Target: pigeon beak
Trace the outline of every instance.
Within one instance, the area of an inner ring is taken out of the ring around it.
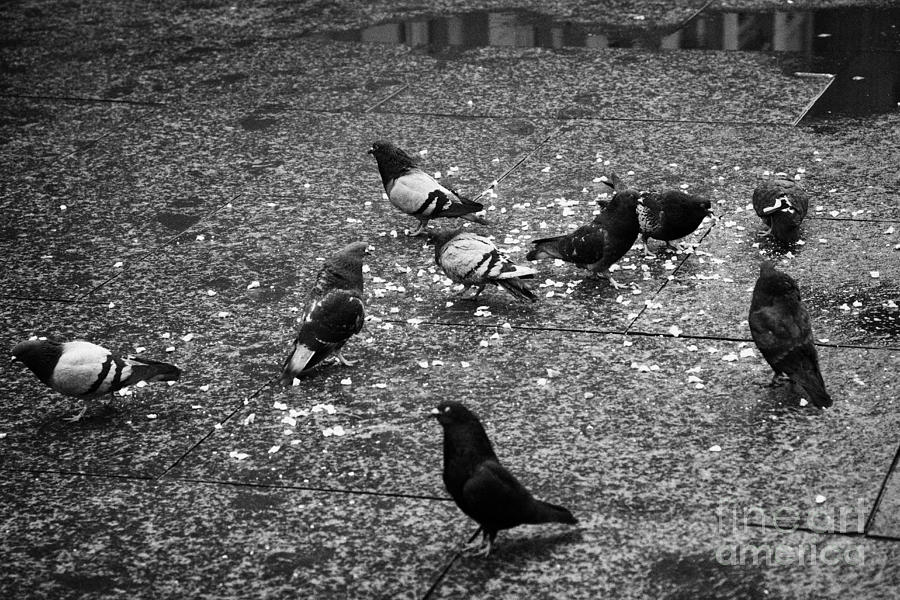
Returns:
[[[365,250],[366,255],[371,254],[375,251],[375,246],[374,246],[370,244],[370,246],[369,244]]]
[[[373,154],[374,152],[374,148],[371,148],[367,150],[368,155],[369,154]]]
[[[437,407],[435,407],[429,412],[428,416],[431,417],[436,418],[439,416],[440,412]]]

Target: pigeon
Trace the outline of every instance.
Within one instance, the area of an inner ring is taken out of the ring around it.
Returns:
[[[458,401],[443,401],[429,413],[442,425],[444,434],[443,451],[443,480],[448,492],[462,511],[481,526],[482,542],[469,548],[473,555],[490,555],[498,531],[522,525],[556,522],[577,525],[577,519],[564,507],[537,500],[499,461],[483,427],[476,415]]]
[[[641,191],[637,201],[637,215],[646,257],[655,257],[649,250],[647,242],[648,238],[665,241],[666,247],[675,249],[670,242],[693,233],[700,225],[706,216],[713,216],[710,200],[673,190],[659,192]]]
[[[435,247],[435,261],[443,270],[448,277],[456,283],[462,283],[465,287],[458,295],[463,297],[472,286],[477,286],[477,291],[469,299],[476,299],[488,284],[494,284],[505,289],[517,299],[534,302],[538,299],[522,280],[524,278],[534,278],[536,270],[530,267],[519,266],[515,264],[497,248],[490,239],[461,229],[444,229],[429,233],[428,239]]]
[[[634,243],[639,233],[639,224],[637,214],[637,202],[639,194],[636,190],[624,189],[619,179],[613,175],[617,191],[611,200],[606,203],[601,213],[590,223],[580,227],[570,234],[531,241],[536,246],[526,255],[526,259],[531,261],[546,258],[552,258],[574,263],[583,268],[589,269],[592,273],[605,275],[613,287],[617,289],[625,287],[614,280],[608,270],[610,266],[625,255]]]
[[[415,159],[405,151],[386,141],[375,141],[368,152],[375,157],[384,188],[391,203],[401,211],[418,219],[420,225],[407,235],[414,236],[423,235],[426,227],[430,219],[441,217],[459,217],[483,225],[489,225],[488,221],[474,214],[485,209],[482,204],[461,196],[456,192],[440,184],[432,177],[417,167]]]
[[[26,366],[45,384],[61,394],[86,400],[109,394],[142,381],[150,382],[161,381],[177,381],[182,371],[174,365],[133,356],[121,356],[101,346],[85,341],[58,342],[46,339],[31,339],[17,344],[12,351],[14,358]],[[65,419],[71,422],[79,421],[88,409],[85,401],[80,412],[74,417]]]
[[[754,189],[752,200],[753,206],[757,214],[769,228],[759,234],[763,236],[771,236],[780,242],[787,244],[792,244],[800,238],[800,225],[808,212],[809,197],[799,184],[791,180],[779,178],[764,181]]]
[[[295,340],[293,350],[283,365],[281,380],[283,384],[290,385],[294,379],[307,372],[333,354],[342,365],[351,366],[356,363],[344,358],[340,350],[351,337],[362,329],[365,316],[363,296],[363,258],[368,252],[368,242],[353,242],[326,261],[319,272],[307,306],[302,318],[302,324]]]
[[[748,320],[752,337],[763,356],[774,371],[773,385],[783,373],[796,385],[802,388],[808,401],[821,408],[832,406],[832,400],[826,390],[820,369],[809,316],[801,300],[797,283],[788,275],[778,270],[767,260],[761,264],[759,277],[754,288]]]

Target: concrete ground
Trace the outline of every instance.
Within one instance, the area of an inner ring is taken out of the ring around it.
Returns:
[[[800,119],[830,80],[786,73],[776,55],[735,51],[660,51],[650,48],[478,48],[438,54],[405,46],[331,40],[325,32],[426,15],[511,7],[507,2],[442,2],[432,9],[405,2],[119,2],[5,2],[0,55],[0,247],[0,345],[8,348],[33,334],[82,340],[177,363],[185,372],[180,383],[133,388],[70,425],[77,403],[53,393],[16,362],[0,371],[0,597],[783,598],[895,598],[900,585],[900,475],[897,471],[900,385],[900,230],[900,114]],[[590,220],[611,170],[641,188],[682,186],[711,198],[720,217],[691,236],[696,252],[646,258],[637,244],[614,275],[629,288],[617,291],[564,263],[540,262],[539,303],[525,307],[494,287],[475,302],[455,300],[423,242],[402,235],[414,223],[387,205],[368,147],[380,137],[422,154],[425,168],[472,196],[503,175],[488,212],[496,242],[521,261],[532,240]],[[500,533],[495,554],[485,560],[458,554],[478,527],[450,502],[441,482],[441,431],[426,413],[443,398],[460,399],[480,414],[502,460],[539,497],[570,507],[580,526],[528,526]],[[345,348],[356,368],[329,364],[294,388],[273,386],[320,260],[357,238],[375,246],[365,284],[370,322]],[[833,409],[802,408],[786,390],[765,387],[771,372],[750,341],[746,315],[761,253],[795,276],[809,305]],[[559,20],[629,31],[672,33],[699,11],[770,8],[781,2],[613,2],[604,8],[575,0],[545,8]],[[757,240],[760,223],[748,205],[755,183],[776,170],[798,177],[814,195],[802,245],[787,255]]]

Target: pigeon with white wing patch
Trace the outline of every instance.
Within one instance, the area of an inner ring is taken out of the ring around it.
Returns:
[[[418,219],[420,225],[407,235],[414,236],[422,235],[430,219],[438,218],[458,217],[487,226],[489,222],[474,214],[485,209],[482,204],[461,196],[456,192],[442,185],[418,167],[415,159],[405,151],[387,141],[375,141],[368,152],[375,157],[384,188],[392,205],[403,212]]]
[[[757,186],[753,193],[752,202],[756,213],[769,228],[759,234],[763,236],[771,236],[782,243],[789,244],[799,241],[800,235],[800,226],[807,213],[809,204],[809,196],[799,184],[791,180],[780,178],[775,178],[763,182]]]
[[[142,381],[150,382],[179,380],[181,370],[174,365],[133,356],[121,356],[101,346],[85,341],[58,342],[50,340],[32,339],[17,344],[12,351],[13,356],[24,364],[45,384],[61,394],[86,400],[109,394]],[[80,420],[88,409],[86,401],[78,415],[67,420],[74,422]]]
[[[288,384],[320,363],[333,354],[342,365],[349,366],[355,364],[342,356],[341,351],[345,343],[363,328],[365,316],[363,293],[363,260],[368,251],[368,242],[353,242],[325,262],[319,273],[302,319],[302,323],[294,344],[294,348],[283,366],[281,379],[283,384]]]
[[[533,278],[537,271],[533,268],[516,265],[486,237],[458,229],[444,229],[429,234],[429,243],[435,244],[435,261],[450,279],[465,286],[458,295],[462,296],[472,287],[477,285],[477,291],[469,299],[477,298],[488,284],[493,284],[503,288],[519,300],[535,302],[537,298],[522,279]]]

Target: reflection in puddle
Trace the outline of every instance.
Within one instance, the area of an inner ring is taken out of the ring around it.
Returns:
[[[357,30],[330,33],[330,39],[409,45],[436,54],[451,54],[455,51],[485,46],[558,48],[571,47],[602,48],[639,48],[661,50],[734,50],[784,53],[783,68],[788,73],[828,73],[837,75],[835,82],[817,103],[812,115],[829,113],[868,114],[895,110],[900,100],[900,9],[845,8],[807,11],[739,12],[704,12],[689,21],[676,31],[644,30],[601,30],[589,26],[555,21],[542,15],[524,11],[480,12],[378,25]]]

